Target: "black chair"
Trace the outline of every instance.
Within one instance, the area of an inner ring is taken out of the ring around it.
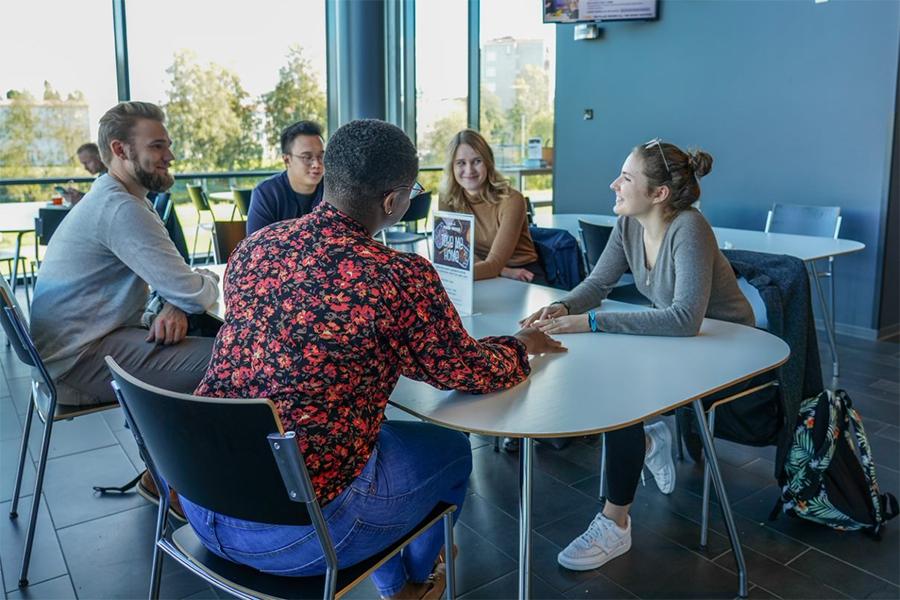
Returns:
[[[606,246],[612,233],[613,227],[601,225],[579,219],[579,232],[581,237],[585,266],[588,273],[592,270]]]
[[[246,236],[246,222],[242,220],[235,221],[214,221],[213,236],[213,249],[215,262],[218,264],[226,263],[231,254],[237,246]]]
[[[111,357],[106,357],[116,392],[142,456],[160,492],[149,598],[158,598],[163,553],[209,583],[239,598],[339,598],[423,532],[443,518],[446,548],[452,548],[453,505],[440,504],[406,537],[370,559],[338,571],[336,553],[293,432],[285,433],[271,401],[263,399],[211,399],[170,392],[143,383],[122,370]],[[312,523],[324,552],[327,569],[325,576],[297,578],[272,575],[218,557],[205,548],[189,524],[170,531],[167,521],[169,484],[186,498],[215,512],[257,522],[308,526]],[[452,598],[455,591],[452,552],[447,552],[447,598]]]
[[[526,215],[529,226],[534,224],[535,209],[529,197],[524,195],[524,199],[526,204]]]
[[[405,229],[401,231],[395,230],[382,230],[381,235],[383,243],[388,246],[409,245],[428,238],[427,229],[427,224],[431,206],[431,192],[424,192],[412,198],[407,211],[398,223],[403,225]],[[417,222],[424,219],[426,232],[418,232],[416,228]],[[427,244],[427,251],[430,259],[432,254],[431,245]],[[413,230],[409,231],[412,225]]]
[[[29,521],[19,582],[20,588],[28,585],[28,573],[36,523],[48,455],[53,423],[117,407],[117,402],[86,406],[70,406],[57,404],[57,390],[31,338],[20,309],[11,290],[4,279],[0,277],[0,323],[19,360],[39,373],[32,383],[32,391],[23,430],[14,489],[11,501],[9,517],[13,519],[18,517],[17,510],[33,415],[36,408],[44,427]]]
[[[35,216],[35,254],[30,266],[30,276],[26,285],[26,296],[30,287],[36,286],[36,277],[41,264],[39,248],[47,246],[55,232],[61,224],[63,220],[69,213],[70,209],[62,207],[48,207],[39,209],[37,218]],[[30,306],[30,298],[28,301]]]
[[[246,219],[249,213],[250,202],[252,195],[252,189],[233,189],[234,203],[237,210],[243,219]],[[232,220],[234,217],[234,211],[232,214]]]

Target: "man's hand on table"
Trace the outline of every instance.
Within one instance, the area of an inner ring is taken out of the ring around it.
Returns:
[[[177,344],[185,338],[188,328],[188,322],[187,315],[172,304],[166,304],[153,321],[146,339],[147,342],[154,342],[165,345]]]
[[[514,335],[515,337],[525,344],[527,353],[533,355],[548,353],[559,353],[568,351],[561,342],[550,337],[536,328],[524,328]]]

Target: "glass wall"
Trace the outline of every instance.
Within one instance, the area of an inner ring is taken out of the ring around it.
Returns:
[[[537,0],[483,0],[480,11],[480,56],[481,64],[480,101],[480,118],[481,130],[493,147],[498,165],[540,168],[552,161],[556,26],[542,24],[541,3]],[[549,203],[552,195],[552,178],[548,173],[514,178],[514,183],[527,189],[522,191],[537,205]]]
[[[420,164],[424,167],[443,167],[447,145],[453,134],[467,126],[468,79],[467,0],[417,0],[415,7],[416,26],[416,111],[417,145],[420,155]],[[426,189],[436,190],[439,177],[438,172],[423,172],[420,178]]]
[[[325,4],[323,0],[256,0],[250,3],[207,3],[178,0],[131,1],[127,2],[128,42],[132,99],[157,102],[166,110],[168,127],[178,160],[176,171],[207,171],[282,168],[278,139],[282,128],[300,119],[314,120],[326,126]]]
[[[117,102],[115,58],[111,0],[81,0],[77,2],[35,2],[15,1],[4,6],[3,14],[6,25],[0,38],[0,131],[0,178],[80,177],[89,175],[77,160],[76,149],[83,143],[96,140],[98,122],[103,113]],[[48,186],[30,185],[11,187],[0,186],[0,202],[48,200],[52,191]]]

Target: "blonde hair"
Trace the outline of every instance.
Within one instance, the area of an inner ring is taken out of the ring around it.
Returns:
[[[465,211],[468,206],[468,202],[465,191],[456,180],[454,173],[454,163],[459,146],[464,144],[470,146],[477,155],[481,158],[486,169],[486,179],[478,194],[478,200],[497,205],[510,196],[511,190],[510,184],[496,169],[493,152],[488,143],[480,133],[472,129],[464,129],[454,135],[449,144],[447,157],[439,189],[441,199],[446,201],[454,211]]]
[[[102,162],[106,165],[110,165],[113,157],[110,145],[112,140],[119,140],[128,144],[132,143],[132,129],[139,119],[149,119],[164,123],[165,115],[159,107],[152,103],[135,101],[127,101],[119,103],[104,114],[99,121],[98,141],[99,151]]]

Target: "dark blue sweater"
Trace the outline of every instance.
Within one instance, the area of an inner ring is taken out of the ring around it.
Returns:
[[[289,182],[287,170],[262,182],[253,189],[247,222],[247,236],[252,235],[256,231],[273,223],[284,220],[298,218],[308,213],[320,203],[323,196],[324,180],[319,183],[312,195],[299,194],[292,189]]]

